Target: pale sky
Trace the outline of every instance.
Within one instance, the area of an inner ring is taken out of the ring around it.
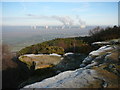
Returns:
[[[2,11],[3,25],[15,26],[19,26],[39,25],[63,25],[64,21],[69,22],[71,22],[71,25],[78,25],[80,20],[88,25],[118,25],[118,3],[116,2],[2,2]]]

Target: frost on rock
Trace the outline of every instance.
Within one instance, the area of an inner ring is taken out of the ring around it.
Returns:
[[[98,49],[98,50],[102,50],[107,48],[111,46],[109,45],[105,45],[107,46],[103,46]]]
[[[98,49],[98,50],[90,52],[89,55],[85,58],[80,66],[80,67],[84,67],[89,68],[96,65],[100,64],[100,63],[105,61],[106,59],[105,60],[106,56],[107,56],[111,54],[111,52],[113,52],[116,48],[116,47],[108,45],[104,46],[103,46]]]
[[[49,54],[51,56],[56,56],[60,57],[62,56],[55,53]]]
[[[21,55],[23,56],[32,57],[45,55],[46,54],[24,54],[26,55]]]
[[[96,62],[92,62],[92,63],[87,65],[85,68],[87,69],[92,67],[96,65],[98,65],[98,63]]]
[[[90,88],[88,87],[97,88],[115,88],[119,86],[118,82],[118,78],[117,74],[119,74],[119,65],[111,63],[111,60],[110,62],[109,58],[111,59],[112,58],[113,62],[115,59],[117,63],[118,62],[117,59],[118,51],[116,47],[114,46],[113,46],[108,45],[104,46],[95,51],[93,51],[85,58],[80,66],[80,68],[73,71],[67,71],[60,73],[59,74],[55,76],[44,80],[40,82],[37,82],[33,84],[25,86],[24,88]],[[70,55],[74,53],[72,53],[67,53],[64,55]],[[106,60],[108,60],[108,63],[106,63]]]
[[[105,46],[104,46],[95,51],[93,51],[88,55],[93,56],[98,56],[107,52],[109,52],[115,49],[113,48],[115,47],[113,47],[109,45]]]
[[[23,88],[78,88],[82,87],[81,88],[85,86],[88,86],[91,82],[95,80],[94,77],[95,75],[96,77],[96,72],[93,70],[85,69],[87,70],[83,69],[78,69],[74,71],[68,71],[58,74],[58,75],[51,78],[46,79],[40,82],[37,82],[37,83],[26,86]]]
[[[75,54],[71,52],[68,53],[65,53],[64,56]]]
[[[87,63],[88,65],[93,59],[93,57],[89,56],[87,57],[83,60],[84,65],[85,64]]]
[[[91,44],[93,45],[98,44],[96,45],[103,44],[111,44],[108,42],[95,42]]]
[[[36,54],[24,54],[26,55],[22,55],[25,56],[34,56]]]
[[[54,53],[50,54],[26,54],[22,56],[26,56],[31,57],[35,56],[48,55],[52,56],[56,56],[61,57],[61,55]]]

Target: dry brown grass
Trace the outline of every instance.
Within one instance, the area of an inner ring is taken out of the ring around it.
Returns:
[[[107,71],[107,70],[103,69],[103,67],[106,67],[106,65],[104,65],[100,67],[95,67],[93,69],[96,70],[99,76],[102,78],[104,78],[105,80],[108,83],[108,87],[107,88],[118,88],[119,83],[118,83],[118,79],[120,78],[116,75],[114,73]],[[102,67],[102,68],[101,68]],[[102,77],[101,76],[102,76]]]
[[[112,60],[114,62],[118,62],[118,60],[119,52],[117,51],[112,52],[109,56],[108,54],[107,58],[108,60]]]
[[[42,65],[37,67],[37,65],[35,69],[40,69],[53,67],[53,65]]]

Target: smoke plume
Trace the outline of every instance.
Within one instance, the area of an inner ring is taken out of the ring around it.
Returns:
[[[77,19],[79,23],[81,28],[85,28],[86,26],[86,24],[84,20],[83,22],[79,16],[76,16],[76,20]]]
[[[41,15],[39,16],[31,14],[27,14],[27,16],[38,19],[53,19],[58,21],[62,23],[65,28],[65,26],[70,27],[72,26],[76,23],[73,23],[77,20],[81,28],[85,28],[86,26],[86,25],[85,21],[82,21],[80,17],[79,19],[79,16],[76,16],[76,20],[75,20],[68,16],[47,16]]]
[[[75,21],[68,16],[60,17],[62,16],[52,16],[52,18],[57,20],[61,22],[64,26],[72,26],[74,22]]]

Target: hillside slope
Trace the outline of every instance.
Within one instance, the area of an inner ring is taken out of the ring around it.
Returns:
[[[60,38],[56,39],[48,41],[41,43],[35,44],[24,48],[20,50],[17,54],[18,56],[26,54],[48,54],[55,53],[63,55],[65,53],[70,52],[81,53],[85,53],[85,54],[90,52],[91,51],[91,47],[88,43],[81,39],[73,38]]]

